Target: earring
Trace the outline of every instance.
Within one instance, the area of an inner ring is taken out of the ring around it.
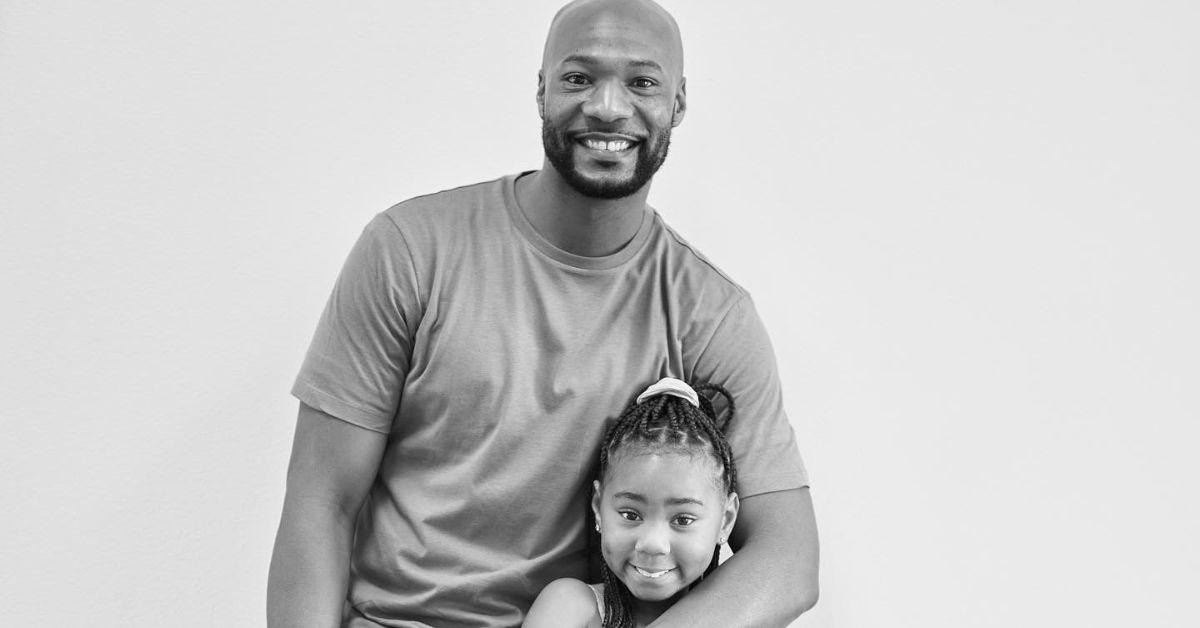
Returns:
[[[725,544],[727,539],[723,534],[719,539],[718,541],[718,545],[723,545]]]
[[[595,529],[598,534],[601,530],[601,528],[600,521],[597,519],[595,523]]]

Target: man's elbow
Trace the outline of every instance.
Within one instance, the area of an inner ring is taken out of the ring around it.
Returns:
[[[798,568],[793,572],[794,576],[789,585],[795,593],[793,611],[796,616],[806,613],[816,605],[819,599],[819,547],[814,528],[810,527],[799,534],[801,538],[793,540],[792,550],[794,563]]]
[[[734,548],[735,553],[744,550],[762,569],[765,565],[773,575],[770,596],[779,603],[778,609],[791,621],[815,606],[819,597],[819,568],[820,554],[818,536],[810,498],[806,489],[765,494],[744,499],[743,510],[751,515],[743,534],[735,540],[744,545]]]
[[[803,543],[793,545],[776,546],[773,551],[773,556],[776,561],[774,570],[777,575],[771,579],[771,597],[776,605],[777,619],[782,621],[781,625],[786,625],[810,610],[818,603],[819,595],[818,564],[816,554]]]
[[[786,613],[793,620],[812,609],[817,604],[819,597],[819,583],[814,570],[813,572],[796,574],[794,578],[786,584],[787,592],[781,597],[787,600]]]
[[[813,583],[813,585],[809,588],[802,589],[797,599],[797,604],[794,610],[796,617],[811,610],[817,603],[819,599],[819,592],[817,583]]]

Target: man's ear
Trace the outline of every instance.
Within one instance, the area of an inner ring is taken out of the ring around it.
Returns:
[[[686,77],[681,77],[680,85],[676,91],[674,105],[674,109],[672,119],[672,127],[676,127],[681,123],[687,108],[686,99]]]
[[[544,119],[545,89],[544,73],[539,69],[538,76],[536,98],[538,109],[539,117]]]

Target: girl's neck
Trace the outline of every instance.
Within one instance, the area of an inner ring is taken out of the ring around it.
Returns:
[[[637,628],[644,628],[654,621],[680,598],[682,594],[680,594],[661,601],[646,601],[634,598],[632,600],[633,604],[632,613]]]

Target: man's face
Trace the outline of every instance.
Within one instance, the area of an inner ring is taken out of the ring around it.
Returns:
[[[628,11],[610,11],[563,18],[551,33],[539,86],[538,98],[543,121],[543,144],[547,159],[566,182],[583,195],[596,198],[620,198],[637,192],[652,178],[667,156],[671,130],[681,119],[685,104],[678,36],[659,21]]]

